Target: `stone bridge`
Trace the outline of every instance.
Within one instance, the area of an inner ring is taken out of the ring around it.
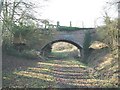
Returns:
[[[52,30],[52,35],[51,33],[52,37],[53,38],[48,38],[50,37],[46,38],[49,39],[44,43],[42,43],[42,45],[40,49],[41,49],[41,54],[44,55],[47,53],[51,52],[52,47],[52,43],[53,44],[57,42],[60,42],[61,41],[70,43],[74,45],[80,50],[81,54],[81,56],[84,56],[83,53],[84,52],[83,49],[84,40],[86,32],[91,31],[89,32],[94,32],[95,30],[95,28],[79,28],[79,30],[60,30],[62,31],[58,30]]]

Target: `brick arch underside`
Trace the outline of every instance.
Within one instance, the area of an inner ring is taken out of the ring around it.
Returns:
[[[41,51],[45,51],[44,50],[47,46],[51,46],[55,43],[60,42],[66,42],[71,44],[75,46],[79,49],[81,50],[82,49],[82,45],[80,45],[75,42],[71,40],[67,40],[61,39],[59,40],[55,40],[48,43],[44,46],[42,47]]]

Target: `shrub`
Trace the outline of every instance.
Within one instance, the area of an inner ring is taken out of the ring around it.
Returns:
[[[22,57],[29,59],[35,59],[39,57],[39,52],[38,52],[34,50],[24,50],[21,54]]]

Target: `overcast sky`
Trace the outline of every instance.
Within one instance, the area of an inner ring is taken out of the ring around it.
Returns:
[[[83,24],[86,27],[94,27],[94,22],[96,22],[96,24],[100,25],[102,21],[102,18],[99,17],[102,17],[104,10],[103,12],[103,8],[106,6],[106,2],[111,0],[48,0],[48,2],[47,2],[45,7],[43,8],[42,9],[42,13],[40,17],[45,18],[43,19],[48,19],[53,22],[52,23],[56,24],[57,21],[60,21],[60,25],[68,25],[69,27],[69,22],[72,21],[72,26],[75,26],[82,27]],[[112,14],[115,12],[110,13]],[[38,16],[39,18],[39,15]]]

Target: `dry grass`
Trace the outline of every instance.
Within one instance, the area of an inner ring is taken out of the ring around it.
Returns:
[[[9,57],[5,57],[4,61],[7,62],[9,61],[9,65],[11,65],[8,67],[7,65],[8,63],[4,63],[3,66],[8,68],[4,68],[3,73],[3,87],[25,88],[29,87],[30,88],[71,88],[88,87],[116,87],[113,82],[110,81],[112,80],[95,78],[92,75],[91,77],[92,73],[91,70],[94,71],[93,68],[86,66],[82,63],[77,60],[72,58],[73,59],[63,59],[57,60],[55,59],[43,61],[41,60],[22,60],[18,58],[11,57],[7,56]],[[111,79],[114,81],[116,80]],[[14,65],[15,63],[16,65],[16,66]]]

